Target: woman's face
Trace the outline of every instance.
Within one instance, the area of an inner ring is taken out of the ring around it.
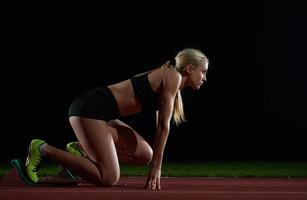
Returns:
[[[199,66],[195,67],[192,64],[191,66],[190,83],[190,85],[193,89],[198,90],[207,79],[206,77],[208,69],[208,66],[204,63]]]

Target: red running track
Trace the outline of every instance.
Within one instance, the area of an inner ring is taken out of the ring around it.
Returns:
[[[265,199],[272,200],[283,200],[287,199],[296,200],[307,200],[307,178],[290,179],[254,178],[190,178],[186,177],[182,178],[161,178],[162,190],[158,191],[150,191],[143,189],[146,177],[125,177],[121,178],[117,186],[110,188],[100,188],[84,182],[78,183],[69,179],[59,178],[52,178],[46,179],[40,184],[36,186],[26,186],[19,178],[16,171],[12,170],[9,174],[0,181],[0,200],[18,200],[22,199],[33,200],[43,199],[50,200],[57,200],[61,199],[70,200],[74,199],[79,200],[127,200],[131,199],[136,200],[168,200],[172,199],[181,200],[199,200],[197,199],[216,200],[224,199],[233,200],[261,200]]]

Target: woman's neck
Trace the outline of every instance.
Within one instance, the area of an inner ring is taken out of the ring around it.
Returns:
[[[181,83],[179,89],[182,89],[186,87],[187,85],[186,86],[187,77],[182,75],[181,73],[182,80],[181,78]]]

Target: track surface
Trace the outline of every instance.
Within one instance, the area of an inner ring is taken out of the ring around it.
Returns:
[[[121,178],[117,186],[110,188],[99,188],[93,185],[83,182],[79,183],[66,178],[46,178],[39,184],[35,186],[27,186],[19,177],[16,170],[12,169],[10,173],[0,180],[0,199],[11,200],[29,199],[33,200],[44,199],[52,200],[54,199],[99,200],[127,200],[131,199],[138,200],[151,200],[155,199],[164,200],[174,199],[179,200],[187,199],[194,200],[203,199],[210,200],[208,199],[217,200],[221,199],[238,200],[244,199],[253,200],[274,199],[282,200],[286,199],[307,200],[307,179],[299,179],[243,178],[161,178],[162,190],[158,191],[150,191],[143,189],[146,177],[125,177]]]

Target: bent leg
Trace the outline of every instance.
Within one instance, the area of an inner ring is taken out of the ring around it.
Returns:
[[[150,146],[143,137],[132,128],[128,125],[121,121],[117,119],[118,120],[112,120],[108,122],[109,128],[111,133],[116,140],[114,140],[119,159],[120,162],[126,164],[131,165],[135,165],[140,166],[145,165],[151,162],[153,154],[152,148]]]
[[[101,120],[97,120],[77,117],[70,117],[70,122],[75,133],[82,147],[87,154],[88,158],[73,155],[67,152],[48,145],[45,146],[44,151],[48,157],[53,159],[65,167],[71,169],[79,176],[83,179],[100,186],[111,186],[117,183],[120,173],[118,160],[115,146],[112,135],[107,127],[107,123]]]
[[[116,184],[119,179],[120,171],[118,159],[114,142],[114,138],[110,132],[107,124],[105,121],[93,119],[77,117],[70,117],[70,122],[73,129],[83,149],[86,153],[89,159],[93,161],[97,166],[100,173],[100,180],[103,185],[112,185]],[[81,177],[83,176],[75,172]]]
[[[47,157],[50,158],[54,160],[61,165],[66,168],[73,169],[75,173],[79,175],[82,179],[99,186],[108,186],[108,184],[106,184],[102,181],[102,177],[100,171],[98,167],[95,163],[88,159],[80,156],[76,156],[65,151],[52,146],[48,144],[44,147],[44,151]]]

